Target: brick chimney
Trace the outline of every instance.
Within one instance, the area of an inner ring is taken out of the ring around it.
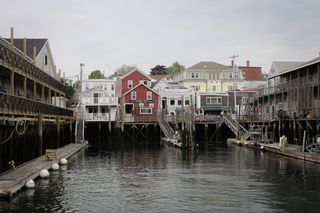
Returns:
[[[246,62],[246,66],[249,67],[250,67],[250,61],[248,59]]]

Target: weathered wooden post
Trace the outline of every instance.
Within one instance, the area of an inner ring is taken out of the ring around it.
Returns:
[[[112,107],[108,106],[108,140],[110,144],[111,142],[111,133],[112,135],[111,130],[112,132],[111,127],[111,108]]]
[[[56,117],[56,122],[57,136],[57,140],[59,141],[56,142],[57,146],[56,148],[60,147],[61,139],[60,123],[60,117],[58,117],[60,116]]]
[[[43,143],[43,125],[42,114],[39,114],[38,117],[38,139],[39,137],[38,155],[40,156],[42,155]]]

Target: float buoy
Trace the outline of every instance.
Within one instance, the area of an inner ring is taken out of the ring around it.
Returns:
[[[59,168],[59,167],[58,163],[54,163],[51,165],[51,169],[55,171],[60,169]]]
[[[67,161],[68,162],[66,158],[62,158],[61,160],[60,158],[60,165],[67,165]]]
[[[48,178],[49,176],[49,171],[46,169],[42,169],[40,172],[40,177],[43,178]]]
[[[28,180],[25,184],[26,188],[30,189],[35,187],[35,182],[31,179],[32,180]]]

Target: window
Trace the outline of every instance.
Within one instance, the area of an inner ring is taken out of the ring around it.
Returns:
[[[220,97],[206,97],[206,104],[222,104],[222,98]]]
[[[114,90],[114,84],[111,85],[111,90]]]
[[[99,94],[98,93],[94,93],[93,96],[94,101],[93,99],[94,104],[98,104],[99,100]]]
[[[175,105],[175,100],[173,99],[170,100],[170,104],[171,106]]]
[[[144,103],[139,103],[139,107],[144,107]]]
[[[178,106],[180,106],[182,105],[182,100],[178,100],[178,104],[177,102]]]
[[[136,92],[134,91],[132,92],[131,93],[131,100],[136,100]]]
[[[231,79],[233,75],[232,76],[232,72],[227,73],[229,74],[229,78]]]
[[[149,107],[154,107],[154,103],[149,103]]]
[[[192,72],[191,74],[191,78],[199,78],[199,72]]]
[[[48,58],[46,54],[45,57],[44,62],[46,66],[48,63]]]
[[[190,100],[185,100],[185,106],[189,106],[190,104]]]
[[[133,86],[133,81],[132,80],[128,80],[127,84],[128,82],[128,88],[132,88]]]
[[[104,90],[107,90],[107,83],[104,87]]]
[[[146,95],[147,100],[152,100],[152,92],[147,92]]]
[[[140,114],[152,114],[152,108],[140,108]]]
[[[191,87],[195,90],[193,91],[199,91],[200,90],[200,86],[196,86],[194,85]]]
[[[139,83],[142,84],[143,84],[149,87],[151,86],[151,82],[147,80],[140,80]]]
[[[216,91],[216,86],[212,86],[212,91]]]

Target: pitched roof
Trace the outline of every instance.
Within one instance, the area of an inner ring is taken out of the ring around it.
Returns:
[[[141,83],[137,85],[123,94],[122,96],[124,96],[128,94],[130,92],[134,90],[140,86],[144,86],[145,87],[149,90],[153,92],[158,95],[160,95],[158,93],[151,88],[142,83]]]
[[[158,81],[167,77],[169,75],[167,74],[163,75],[149,75],[150,77]]]
[[[270,74],[273,74],[267,78],[271,78],[279,75],[283,73],[287,73],[292,71],[295,70],[300,69],[304,67],[311,66],[309,65],[315,64],[320,62],[320,56],[318,57],[306,62],[273,62],[273,63],[270,70]],[[272,69],[277,69],[278,67],[276,66],[280,63],[292,63],[292,65],[292,67],[281,70],[282,71],[278,73],[274,73],[276,72]],[[293,66],[294,65],[295,63],[295,66]]]
[[[133,69],[133,70],[129,72],[120,78],[123,79],[125,78],[134,72],[136,72],[136,71],[140,73],[150,80],[151,81],[152,80],[151,77],[150,77],[146,74],[140,70],[138,69]]]
[[[227,70],[231,69],[227,66],[211,61],[203,61],[201,62],[200,62],[188,68],[189,69],[206,70]]]
[[[307,62],[294,62],[290,61],[292,62],[286,61],[275,61],[271,64],[273,64],[271,70],[270,69],[270,74],[276,74],[284,72],[291,69],[299,66]],[[276,69],[277,70],[272,70],[272,69]]]
[[[42,49],[48,40],[49,39],[26,39],[26,51],[27,56],[33,59],[33,48],[36,47],[37,55],[39,54],[39,53]],[[14,46],[22,52],[23,52],[23,43],[24,39],[20,38],[16,39],[14,39]],[[10,42],[10,40],[9,38],[5,38],[6,41],[9,42]]]

